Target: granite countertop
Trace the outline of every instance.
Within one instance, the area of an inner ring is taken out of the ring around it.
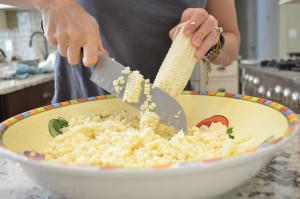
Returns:
[[[50,81],[54,79],[54,74],[52,73],[49,73],[45,74],[40,74],[32,75],[25,79],[18,79],[4,80],[0,80],[0,95],[2,95],[14,92],[22,89],[40,84]]]
[[[300,133],[297,137],[286,145],[280,150],[276,154],[266,167],[265,167],[254,177],[239,187],[223,195],[213,198],[214,199],[266,199],[300,199]],[[0,155],[0,198],[3,199],[64,199],[52,194],[29,179],[18,164]]]

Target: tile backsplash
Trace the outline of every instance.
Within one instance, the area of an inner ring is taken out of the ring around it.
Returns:
[[[6,10],[7,29],[0,29],[0,48],[4,50],[7,55],[7,61],[11,61],[10,60],[12,56],[17,56],[23,60],[34,59],[44,60],[45,51],[44,38],[41,34],[36,34],[33,38],[31,47],[29,46],[30,38],[33,33],[37,31],[41,31],[40,26],[41,21],[42,17],[40,12],[36,11],[22,10]],[[55,50],[47,41],[48,51],[49,53]]]

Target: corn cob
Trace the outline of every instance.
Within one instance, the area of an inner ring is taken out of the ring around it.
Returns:
[[[153,85],[160,88],[171,95],[171,96],[175,97],[182,92],[188,81],[190,77],[197,60],[194,54],[195,52],[195,48],[191,42],[191,38],[186,37],[183,33],[184,25],[185,27],[186,22],[181,24],[178,28],[178,33],[169,50],[163,62],[157,75]]]
[[[139,101],[142,90],[142,84],[144,80],[143,75],[140,74],[139,71],[134,71],[128,75],[128,78],[126,84],[126,88],[124,94],[123,101],[127,101],[129,103],[138,103]]]

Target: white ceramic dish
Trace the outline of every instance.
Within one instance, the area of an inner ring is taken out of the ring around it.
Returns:
[[[0,124],[1,142],[0,152],[19,163],[30,177],[47,188],[54,193],[70,199],[126,198],[151,199],[155,198],[170,199],[194,199],[212,197],[226,192],[238,186],[256,174],[272,157],[276,151],[294,137],[299,127],[299,122],[296,114],[289,109],[277,103],[255,97],[236,95],[226,93],[204,92],[199,93],[193,92],[187,92],[178,98],[187,114],[188,126],[192,126],[202,119],[218,114],[226,116],[230,122],[242,134],[252,132],[255,137],[255,141],[248,151],[238,156],[224,159],[207,160],[202,162],[182,163],[163,168],[152,168],[135,170],[129,169],[112,169],[84,166],[67,166],[29,159],[23,155],[24,151],[32,150],[39,152],[43,150],[52,138],[48,132],[48,120],[61,116],[67,119],[79,114],[86,114],[107,109],[112,105],[118,109],[133,111],[130,107],[119,100],[110,96],[102,96],[85,99],[74,100],[43,107],[20,114]],[[267,143],[260,145],[264,140],[273,135],[273,139]]]

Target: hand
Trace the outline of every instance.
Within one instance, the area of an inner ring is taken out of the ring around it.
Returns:
[[[79,64],[82,58],[84,66],[92,66],[96,64],[98,60],[98,50],[108,55],[108,53],[103,47],[99,31],[99,26],[95,18],[90,15],[74,0],[53,0],[43,8],[41,10],[43,18],[43,24],[45,32],[45,36],[50,43],[57,48],[61,56],[67,57],[70,64],[73,65]]]
[[[219,34],[215,29],[215,27],[218,27],[218,22],[213,16],[208,14],[206,10],[199,8],[187,8],[183,13],[181,17],[181,23],[184,22],[188,21],[184,28],[184,33],[187,37],[191,37],[192,44],[196,47],[195,56],[197,57],[198,61],[202,60],[208,50],[219,41]],[[170,29],[169,35],[172,40],[174,37],[175,32],[178,25],[171,30]]]

